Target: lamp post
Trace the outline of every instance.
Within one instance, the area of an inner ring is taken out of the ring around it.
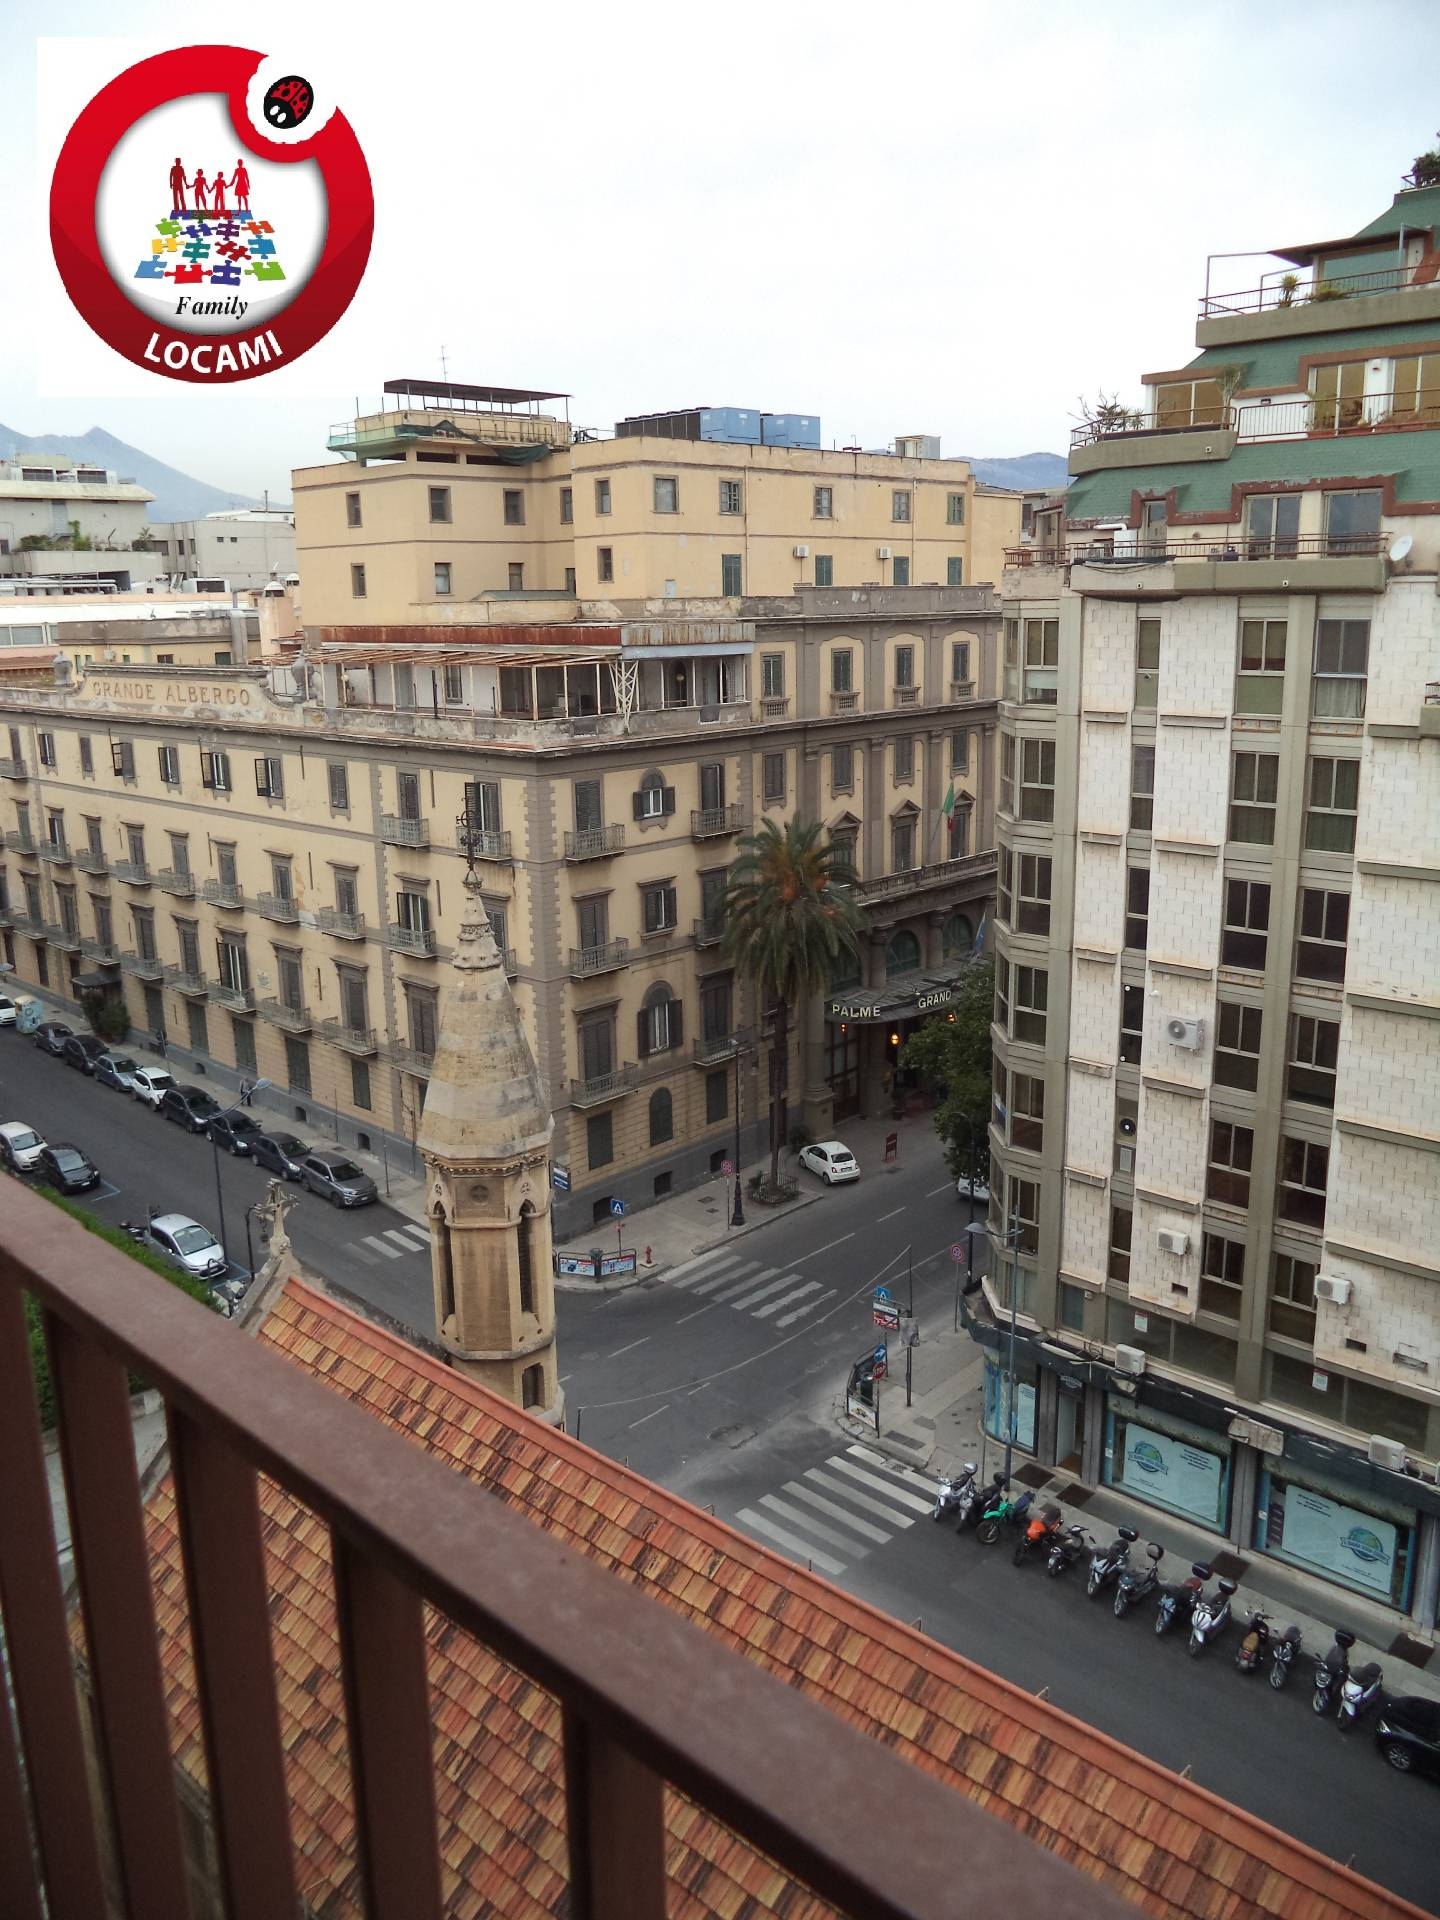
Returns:
[[[735,1137],[734,1160],[734,1197],[731,1221],[732,1227],[742,1227],[745,1223],[742,1200],[741,1125],[741,1085],[740,1064],[742,1049],[738,1035],[733,1044],[733,1052],[735,1072]]]
[[[218,1236],[222,1250],[225,1250],[225,1227],[223,1193],[218,1147],[213,1131],[207,1126],[212,1146],[215,1186],[217,1200]],[[256,1093],[269,1088],[273,1083],[267,1079],[261,1079],[251,1085],[242,1099],[212,1116],[212,1120],[228,1117],[238,1112],[251,1101]],[[247,1249],[249,1223],[247,1214]]]
[[[1007,1483],[1010,1475],[1017,1420],[1016,1347],[1018,1303],[1018,1271],[1012,1269],[1010,1279],[1010,1307],[1006,1370],[1007,1390],[1007,1413],[1004,1455],[1004,1471]],[[1017,1204],[1012,1210],[1010,1225],[1003,1237],[992,1235],[987,1221],[972,1221],[967,1228],[967,1277],[964,1294],[971,1297],[981,1284],[973,1275],[973,1257],[976,1240],[983,1237],[999,1253],[1016,1253],[1019,1249],[1021,1230]]]

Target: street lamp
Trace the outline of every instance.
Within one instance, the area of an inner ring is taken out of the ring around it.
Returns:
[[[218,1226],[218,1237],[223,1252],[226,1244],[223,1194],[218,1147],[212,1128],[207,1127],[211,1141],[217,1202]],[[248,1105],[255,1093],[269,1088],[273,1083],[267,1079],[261,1079],[251,1085],[240,1100],[211,1117],[212,1121],[219,1118],[227,1118]],[[247,1214],[247,1248],[249,1222]]]
[[[1010,1475],[1017,1419],[1016,1344],[1018,1304],[1018,1265],[1010,1271],[1010,1312],[1007,1351],[1007,1394],[1008,1412],[1005,1437],[1004,1472],[1007,1483]],[[967,1277],[964,1292],[968,1299],[983,1282],[973,1274],[973,1256],[977,1239],[984,1238],[999,1254],[1018,1253],[1022,1231],[1017,1203],[1012,1210],[1010,1226],[1003,1236],[994,1236],[987,1221],[972,1221],[966,1229],[967,1243]]]
[[[742,1227],[745,1223],[742,1201],[741,1178],[742,1174],[741,1157],[741,1086],[740,1065],[742,1050],[740,1038],[736,1036],[733,1043],[733,1053],[735,1073],[735,1137],[734,1160],[734,1196],[731,1227]]]

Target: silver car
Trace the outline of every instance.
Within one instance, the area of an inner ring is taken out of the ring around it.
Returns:
[[[157,1216],[149,1221],[146,1241],[157,1251],[195,1277],[208,1280],[221,1276],[228,1270],[228,1262],[224,1249],[213,1233],[188,1216],[172,1213]]]
[[[0,1159],[17,1173],[35,1168],[47,1143],[38,1132],[24,1123],[10,1122],[0,1124]]]
[[[134,1098],[144,1103],[153,1111],[158,1111],[162,1099],[166,1091],[177,1084],[172,1075],[164,1069],[141,1068],[134,1073],[130,1090]]]
[[[300,1161],[301,1179],[311,1191],[342,1207],[356,1207],[372,1203],[378,1199],[378,1190],[374,1181],[341,1152],[311,1152]]]

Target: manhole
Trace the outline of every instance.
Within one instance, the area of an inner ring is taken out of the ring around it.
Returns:
[[[1213,1556],[1209,1562],[1213,1576],[1217,1578],[1222,1577],[1238,1581],[1242,1579],[1248,1567],[1248,1562],[1240,1557],[1227,1551],[1221,1551]]]
[[[1387,1650],[1388,1654],[1420,1669],[1427,1667],[1434,1650],[1431,1646],[1402,1631],[1394,1639]]]
[[[1015,1470],[1014,1477],[1030,1488],[1038,1489],[1047,1485],[1053,1477],[1053,1469],[1038,1464],[1026,1463]]]

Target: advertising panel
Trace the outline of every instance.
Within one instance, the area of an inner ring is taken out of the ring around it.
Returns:
[[[1271,1485],[1269,1543],[1283,1555],[1392,1601],[1401,1531],[1387,1519],[1355,1509],[1314,1490],[1291,1484],[1281,1488]],[[1274,1525],[1278,1509],[1279,1529]]]
[[[1226,1461],[1220,1456],[1186,1440],[1117,1416],[1108,1477],[1145,1501],[1188,1516],[1212,1528],[1224,1524]]]

